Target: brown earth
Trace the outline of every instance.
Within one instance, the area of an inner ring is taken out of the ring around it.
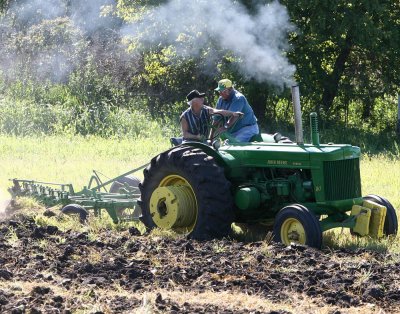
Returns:
[[[398,311],[400,303],[400,256],[363,249],[317,250],[297,245],[287,247],[265,241],[245,243],[234,240],[215,240],[207,242],[146,235],[141,236],[135,228],[119,232],[105,230],[95,237],[87,233],[63,232],[54,226],[39,227],[32,218],[21,215],[2,219],[0,223],[0,313],[243,313],[392,313]]]

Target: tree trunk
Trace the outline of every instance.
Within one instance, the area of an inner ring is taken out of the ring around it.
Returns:
[[[366,120],[371,117],[372,110],[373,104],[370,98],[368,98],[364,103],[362,111],[362,119],[365,120]]]
[[[331,108],[333,101],[337,94],[340,80],[345,69],[345,64],[351,51],[352,47],[352,41],[351,36],[347,33],[346,39],[342,48],[335,62],[334,68],[331,74],[327,76],[327,77],[324,83],[324,89],[322,98],[322,102],[323,108],[325,113],[328,113]]]
[[[398,137],[400,137],[400,93],[398,96],[398,105],[397,120],[397,127],[396,129]]]
[[[266,108],[269,92],[265,84],[260,84],[253,82],[252,83],[251,87],[244,92],[245,95],[254,112],[254,113],[258,120],[258,124],[261,125],[266,121]]]
[[[264,123],[265,121],[266,103],[267,99],[263,97],[263,99],[257,99],[254,103],[253,101],[252,107],[256,117],[257,117],[259,125]]]

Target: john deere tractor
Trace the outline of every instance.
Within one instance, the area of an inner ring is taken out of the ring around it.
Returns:
[[[210,146],[202,143],[190,142],[176,146],[154,157],[144,172],[144,180],[140,186],[141,196],[139,203],[142,209],[143,221],[148,228],[170,229],[196,239],[206,239],[230,235],[231,223],[259,223],[272,225],[275,240],[288,245],[293,242],[319,248],[322,243],[322,232],[338,227],[349,228],[352,234],[360,236],[383,237],[397,234],[398,224],[396,212],[391,203],[381,196],[373,195],[362,196],[359,165],[360,151],[358,147],[346,144],[320,144],[316,113],[310,114],[311,144],[303,144],[302,139],[301,112],[299,117],[299,98],[293,95],[296,125],[296,143],[263,134],[248,143],[236,143],[232,140],[226,141],[221,145]]]

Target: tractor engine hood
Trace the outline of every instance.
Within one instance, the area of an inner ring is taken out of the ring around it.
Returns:
[[[228,168],[245,167],[298,168],[307,169],[317,168],[320,162],[329,161],[335,161],[360,158],[360,148],[358,147],[346,144],[328,144],[315,146],[311,144],[295,145],[297,144],[271,144],[257,143],[247,143],[224,146],[219,149],[219,154]]]

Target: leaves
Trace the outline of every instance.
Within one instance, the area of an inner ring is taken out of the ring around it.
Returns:
[[[288,7],[292,21],[298,26],[299,32],[292,36],[291,40],[295,50],[289,54],[291,61],[297,65],[297,77],[302,87],[302,94],[315,104],[317,110],[322,104],[325,113],[334,111],[334,107],[339,105],[341,101],[362,101],[372,103],[375,98],[398,90],[399,80],[398,52],[400,48],[399,26],[400,14],[400,5],[391,1],[380,1],[376,0],[362,1],[282,1]]]
[[[363,120],[376,121],[382,113],[379,100],[396,95],[399,91],[400,5],[399,1],[383,0],[350,1],[306,0],[283,0],[279,2],[266,0],[173,1],[139,0],[99,0],[87,2],[60,0],[33,2],[2,1],[0,7],[5,15],[0,22],[0,90],[15,99],[24,99],[41,104],[55,104],[74,109],[75,114],[87,117],[92,133],[96,125],[117,108],[133,108],[150,112],[152,117],[178,117],[181,111],[186,108],[185,97],[190,90],[196,89],[206,92],[207,103],[212,106],[217,98],[214,89],[219,78],[229,77],[238,89],[246,95],[261,122],[268,121],[263,127],[272,128],[280,119],[289,124],[291,118],[289,86],[295,81],[300,84],[304,112],[316,110],[322,115],[323,121],[361,121],[348,115],[360,115]],[[42,6],[48,3],[60,5],[51,10]],[[225,10],[216,9],[217,4]],[[289,80],[294,72],[294,81]]]

